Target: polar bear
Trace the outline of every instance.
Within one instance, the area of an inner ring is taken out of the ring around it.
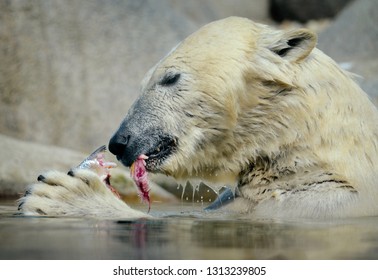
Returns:
[[[316,48],[316,35],[309,30],[301,29],[287,31],[277,30],[244,18],[231,17],[207,24],[184,40],[147,73],[142,83],[142,92],[109,142],[109,150],[126,166],[131,166],[141,154],[149,158],[145,161],[147,171],[166,174],[181,180],[193,179],[202,180],[214,185],[227,184],[235,186],[240,197],[234,201],[240,211],[248,212],[255,217],[272,218],[334,218],[378,215],[378,189],[376,177],[378,173],[378,112],[367,96],[354,81],[350,74],[342,70],[332,59]],[[100,215],[130,217],[142,217],[146,215],[135,211],[119,201],[101,186],[99,178],[87,171],[80,171],[72,177],[55,171],[44,175],[44,181],[30,188],[21,202],[20,208],[24,213],[43,214]],[[61,186],[67,194],[61,195],[57,194]]]

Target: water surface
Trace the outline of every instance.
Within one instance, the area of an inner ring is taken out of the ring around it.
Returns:
[[[87,218],[25,217],[18,215],[13,201],[0,201],[0,259],[197,259],[378,259],[378,217],[373,217],[332,221],[321,221],[303,220],[291,221],[263,220],[255,221],[220,211],[209,213],[203,212],[204,205],[187,203],[160,205],[153,205],[152,214],[158,218],[151,220],[107,220]]]

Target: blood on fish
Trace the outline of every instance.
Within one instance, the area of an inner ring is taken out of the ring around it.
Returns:
[[[139,195],[142,201],[143,202],[147,202],[149,207],[147,212],[149,212],[151,207],[151,203],[149,195],[150,188],[149,188],[147,176],[146,164],[145,160],[149,158],[146,155],[142,154],[137,159],[131,166],[130,169],[130,174],[138,188],[139,192]]]
[[[111,175],[108,173],[104,179],[104,181],[106,185],[114,195],[116,195],[120,200],[121,198],[121,197],[117,190],[110,184],[110,179]]]

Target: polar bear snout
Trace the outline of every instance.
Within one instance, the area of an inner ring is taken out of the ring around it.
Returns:
[[[115,155],[120,162],[127,167],[130,167],[137,158],[141,155],[145,155],[149,158],[146,161],[146,168],[150,171],[158,171],[159,168],[168,157],[176,150],[178,141],[176,138],[164,132],[158,128],[153,128],[146,131],[141,131],[138,133],[131,132],[126,127],[121,125],[120,129],[112,137],[109,142],[109,151]]]

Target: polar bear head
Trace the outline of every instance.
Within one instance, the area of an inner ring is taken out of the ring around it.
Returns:
[[[142,93],[130,109],[119,128],[110,141],[109,148],[125,166],[129,166],[142,154],[148,156],[146,163],[147,170],[166,174],[179,178],[195,177],[213,181],[234,181],[243,168],[256,158],[276,153],[284,146],[292,145],[306,134],[306,122],[311,122],[311,109],[306,105],[305,94],[301,90],[303,79],[297,74],[305,68],[309,60],[314,60],[312,53],[316,43],[316,35],[308,30],[279,31],[243,18],[230,17],[204,26],[183,41],[147,73],[142,83]]]

